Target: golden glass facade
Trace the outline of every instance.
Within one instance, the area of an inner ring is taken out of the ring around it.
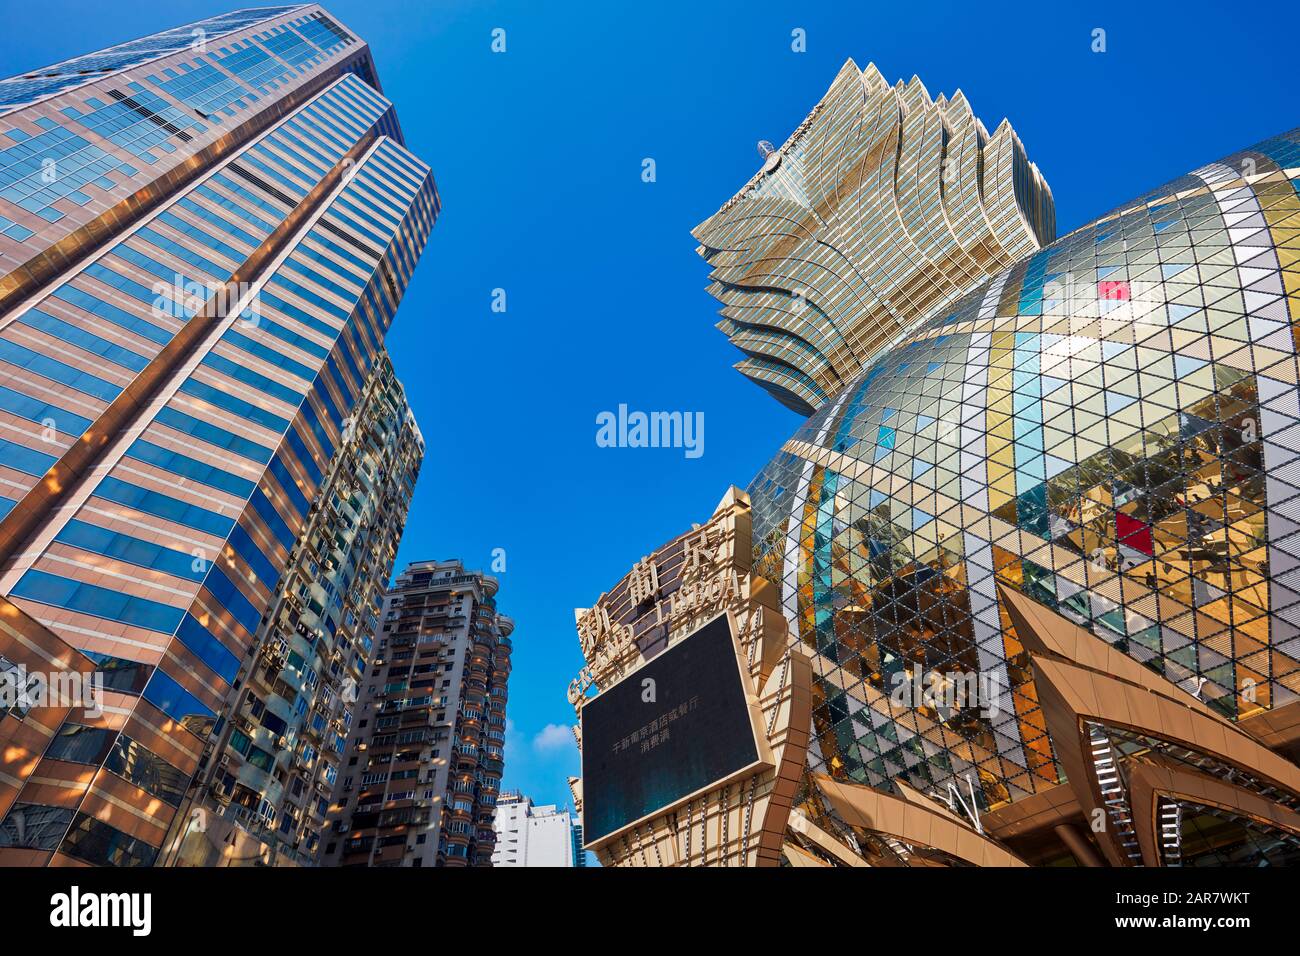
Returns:
[[[919,78],[890,86],[871,63],[862,71],[850,59],[805,121],[780,150],[765,151],[764,167],[719,211],[693,231],[712,270],[709,291],[722,302],[720,328],[746,355],[735,367],[793,410],[806,414],[820,408],[869,363],[876,353],[916,322],[939,311],[984,280],[1049,242],[1056,233],[1051,191],[1005,119],[991,136],[961,93],[932,100]]]
[[[1139,843],[1122,838],[1134,793],[1159,794],[1186,861],[1252,863],[1295,859],[1290,809],[1296,804],[1294,706],[1300,696],[1300,184],[1300,129],[1194,171],[1029,255],[879,352],[785,446],[749,487],[754,506],[755,569],[776,585],[817,675],[807,806],[827,806],[816,776],[873,787],[968,793],[977,811],[1015,833],[1020,805],[1043,815],[1057,784],[1094,781],[1096,804],[1114,817],[1098,841],[1112,865],[1139,861]],[[981,707],[900,706],[890,692],[918,669],[958,679],[976,673],[1001,690]],[[1074,622],[1085,635],[1055,649],[1034,643],[1012,615],[1015,597],[1051,613],[1054,629]],[[1115,652],[1109,664],[1078,665],[1074,647],[1093,640]],[[1229,812],[1206,793],[1225,781],[1249,790]],[[1277,819],[1243,809],[1259,797]],[[1229,847],[1213,835],[1230,831],[1241,837]],[[1271,847],[1257,854],[1241,848],[1251,841]]]

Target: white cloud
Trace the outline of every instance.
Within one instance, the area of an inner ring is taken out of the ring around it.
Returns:
[[[532,743],[535,750],[541,752],[552,752],[576,745],[569,727],[552,723],[545,726],[534,738]]]

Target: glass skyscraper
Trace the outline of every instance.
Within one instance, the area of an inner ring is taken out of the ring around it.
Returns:
[[[810,418],[752,482],[753,572],[775,590],[797,646],[812,662],[811,747],[781,858],[790,865],[1284,865],[1300,863],[1300,133],[1293,130],[1196,170],[1054,241],[1050,194],[1004,126],[987,141],[963,101],[932,100],[917,80],[889,87],[849,63],[797,133],[696,234],[724,306],[722,327],[748,354],[740,369]],[[962,224],[956,212],[977,199],[984,211]]]
[[[366,44],[314,4],[236,11],[0,82],[0,593],[7,595],[0,657],[33,673],[72,671],[103,682],[102,704],[13,708],[0,717],[0,863],[154,864],[200,765],[205,793],[230,797],[298,854],[312,855],[321,796],[333,781],[347,728],[339,693],[360,679],[423,447],[384,350],[384,338],[440,208],[430,169],[405,147],[392,104],[383,97]]]
[[[821,407],[916,318],[956,300],[978,284],[1055,238],[1055,214],[1051,191],[1006,119],[990,135],[962,94],[932,99],[919,77],[891,87],[872,63],[863,69],[848,59],[823,97],[780,150],[761,142],[764,164],[745,186],[693,232],[711,269],[709,290],[722,304],[720,328],[745,355],[736,368],[791,409],[806,415]]]
[[[226,703],[227,719],[211,738],[188,798],[168,839],[166,863],[187,866],[309,865],[316,861],[332,796],[338,786],[347,736],[353,724],[367,659],[372,662],[384,590],[402,534],[423,454],[423,440],[387,357],[381,355],[348,421],[269,610],[255,641],[255,653],[247,654]]]
[[[782,448],[752,484],[756,569],[781,591],[786,615],[815,663],[814,747],[803,812],[877,862],[944,858],[934,847],[896,847],[864,821],[878,791],[935,794],[1031,862],[1102,859],[1113,865],[1292,865],[1300,861],[1300,734],[1300,411],[1297,396],[1300,313],[1300,131],[1292,131],[1205,166],[1088,224],[1002,272],[950,307],[920,320],[864,368]],[[920,675],[941,690],[980,679],[976,697],[908,698]]]

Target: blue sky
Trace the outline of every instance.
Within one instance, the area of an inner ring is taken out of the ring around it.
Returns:
[[[990,130],[1006,115],[1054,189],[1060,234],[1204,162],[1300,124],[1293,71],[1297,13],[1244,4],[1033,4],[1018,13],[998,4],[896,4],[776,2],[537,3],[336,0],[325,7],[371,43],[385,93],[395,102],[407,142],[435,171],[445,207],[388,341],[429,447],[398,561],[456,557],[487,571],[496,547],[506,550],[499,605],[517,621],[505,782],[544,802],[567,802],[566,776],[578,772],[565,688],[580,664],[572,608],[589,605],[640,557],[710,512],[730,484],[746,485],[800,421],[730,368],[738,355],[720,333],[690,232],[758,168],[757,140],[781,144],[825,90],[846,58],[875,62],[887,79],[922,77],[933,97],[962,88]],[[237,7],[235,2],[99,3],[3,1],[0,75],[8,75]],[[680,449],[609,449],[596,446],[596,415],[623,403],[633,409],[700,411],[706,416],[704,455],[688,460]],[[1107,53],[1091,53],[1092,30],[1106,29]],[[506,30],[506,53],[490,51],[493,29]],[[791,30],[806,31],[806,53],[791,51]],[[506,290],[506,312],[491,311],[494,289]],[[655,159],[656,182],[641,181],[645,158]]]

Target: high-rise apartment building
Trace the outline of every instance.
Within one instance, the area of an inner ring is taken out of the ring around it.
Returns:
[[[568,810],[554,805],[538,806],[528,797],[518,792],[508,792],[501,795],[497,803],[495,822],[497,842],[491,858],[493,867],[573,867],[585,865],[585,853],[581,848],[581,830]]]
[[[82,675],[104,689],[96,698],[19,708],[0,720],[0,863],[155,864],[207,750],[201,794],[257,816],[296,854],[310,852],[315,803],[334,771],[339,687],[361,667],[373,627],[375,583],[384,581],[421,449],[382,344],[440,207],[429,168],[407,150],[391,104],[382,96],[366,44],[313,3],[234,12],[0,82],[0,594],[7,595],[0,656],[33,672]]]
[[[961,92],[933,100],[918,77],[891,86],[871,63],[863,71],[848,59],[827,92],[782,147],[760,144],[764,165],[721,209],[694,230],[699,252],[712,267],[709,290],[723,305],[719,327],[746,356],[735,367],[787,406],[805,415],[822,407],[883,348],[916,322],[940,311],[992,275],[1053,240],[1056,231],[1051,191],[1005,119],[991,136]]]
[[[497,579],[452,560],[414,562],[400,575],[384,601],[381,630],[353,720],[323,850],[326,865],[371,866],[490,866],[496,839],[493,818],[503,774],[507,692],[514,621],[496,610]]]
[[[314,863],[366,664],[371,657],[385,593],[423,456],[423,440],[389,360],[382,356],[344,430],[343,442],[317,495],[270,612],[263,618],[254,653],[245,659],[226,705],[229,718],[205,751],[190,802],[184,809],[168,861],[184,865],[259,865],[265,862]]]

